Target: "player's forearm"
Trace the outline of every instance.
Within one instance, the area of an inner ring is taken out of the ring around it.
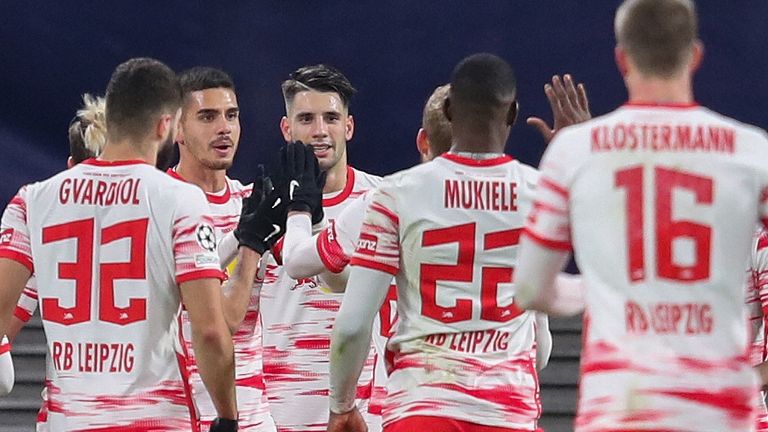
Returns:
[[[330,412],[339,413],[347,412],[354,407],[358,378],[370,351],[372,324],[386,296],[392,276],[387,273],[353,266],[345,299],[336,318],[331,343],[330,366]]]
[[[222,305],[226,322],[231,333],[234,334],[246,315],[247,311],[252,295],[252,291],[258,268],[258,264],[260,257],[258,253],[247,247],[244,246],[239,248],[237,259],[237,264],[232,274],[222,287],[223,298],[222,299]]]
[[[10,393],[14,385],[15,377],[14,369],[10,351],[10,344],[6,336],[0,340],[0,396]]]
[[[223,324],[217,328],[197,332],[193,326],[192,332],[193,346],[200,375],[217,411],[218,416],[230,419],[237,419],[237,409],[235,393],[234,370],[234,354],[231,336]]]
[[[523,236],[520,247],[520,259],[515,273],[516,299],[518,306],[526,309],[537,310],[552,315],[568,316],[580,313],[584,308],[583,288],[580,277],[559,273],[566,263],[569,256],[568,252],[545,248]]]
[[[758,364],[754,368],[758,375],[760,380],[761,390],[768,390],[768,361]]]
[[[236,256],[238,252],[238,241],[234,234],[234,231],[227,233],[219,243],[217,247],[217,251],[222,269],[226,268]]]
[[[285,234],[282,254],[283,264],[286,271],[289,276],[295,279],[307,278],[317,275],[326,270],[317,250],[316,241],[312,234],[312,230],[311,219],[309,213],[303,212],[291,212],[286,222],[286,234]]]
[[[12,315],[21,294],[31,274],[30,270],[23,265],[15,261],[4,258],[0,258],[0,272],[3,276],[0,280],[0,335],[6,335],[9,329]]]
[[[536,326],[536,331],[535,335],[537,348],[536,353],[536,367],[537,371],[543,370],[547,365],[551,355],[552,347],[552,336],[549,327],[549,320],[547,315],[537,311],[535,320]]]

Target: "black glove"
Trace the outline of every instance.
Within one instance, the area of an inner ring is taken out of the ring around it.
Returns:
[[[312,147],[304,145],[301,141],[288,143],[280,149],[280,155],[279,172],[272,177],[277,178],[275,187],[284,191],[283,195],[287,201],[287,211],[300,211],[312,213],[312,224],[316,224],[322,221],[323,217],[322,198],[322,191],[325,183],[326,173],[321,171]]]
[[[238,420],[226,419],[218,417],[215,418],[210,427],[209,432],[238,432]]]
[[[247,246],[262,255],[275,244],[278,239],[284,234],[287,211],[285,199],[281,197],[281,191],[273,188],[269,177],[260,176],[254,181],[251,195],[243,200],[243,207],[238,225],[234,232],[240,246]]]

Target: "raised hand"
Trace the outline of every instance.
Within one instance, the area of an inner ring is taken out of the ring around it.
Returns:
[[[287,210],[287,204],[281,196],[280,191],[273,188],[270,178],[262,175],[255,178],[251,195],[243,200],[243,207],[238,225],[234,232],[240,246],[244,245],[263,255],[266,250],[270,249],[279,238],[284,234]]]
[[[527,124],[535,127],[539,130],[547,144],[551,141],[555,134],[564,127],[583,122],[591,118],[586,90],[584,84],[580,83],[576,86],[570,74],[565,74],[562,79],[559,75],[553,76],[551,84],[545,84],[544,91],[550,104],[552,111],[554,120],[554,124],[552,128],[542,119],[538,117],[528,117]]]
[[[313,225],[321,222],[323,218],[322,197],[322,191],[325,181],[326,174],[321,171],[313,150],[310,146],[306,146],[300,141],[287,143],[280,149],[280,166],[276,168],[280,171],[275,177],[280,179],[280,184],[275,186],[283,191],[283,195],[287,202],[288,211],[299,211],[311,213]]]

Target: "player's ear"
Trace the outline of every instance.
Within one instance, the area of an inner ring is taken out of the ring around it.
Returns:
[[[69,156],[67,160],[67,167],[68,169],[73,167],[74,165],[75,167],[75,163],[72,157],[73,156]]]
[[[292,140],[292,136],[288,119],[285,115],[281,118],[280,125],[280,129],[285,141],[287,142],[291,142]]]
[[[450,96],[446,96],[442,107],[443,113],[448,121],[452,123],[451,106],[451,101]]]
[[[352,115],[348,115],[345,124],[345,137],[346,141],[350,141],[352,139],[354,132],[354,119]]]
[[[416,140],[416,144],[418,152],[420,153],[421,161],[424,162],[430,159],[430,152],[429,141],[426,132],[424,128],[420,128],[417,134]]]
[[[700,66],[701,65],[704,53],[704,47],[702,42],[698,39],[693,43],[692,52],[692,56],[690,64],[690,70],[693,72],[697,71]]]
[[[623,78],[628,74],[628,61],[627,57],[626,52],[621,46],[617,45],[614,51],[615,56],[615,60],[618,69]]]
[[[513,126],[516,120],[518,113],[519,109],[519,105],[517,100],[515,100],[511,105],[507,114],[507,125],[511,127],[512,126]]]

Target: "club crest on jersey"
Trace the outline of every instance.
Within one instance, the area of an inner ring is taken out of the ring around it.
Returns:
[[[361,233],[357,245],[357,252],[368,255],[374,255],[377,248],[377,244],[378,240],[376,236],[366,233]]]
[[[202,224],[197,227],[196,234],[196,239],[199,245],[204,249],[210,252],[216,252],[216,238],[215,233],[213,227],[207,224]]]
[[[0,245],[6,245],[10,244],[13,236],[14,230],[13,228],[9,228],[0,232]]]

